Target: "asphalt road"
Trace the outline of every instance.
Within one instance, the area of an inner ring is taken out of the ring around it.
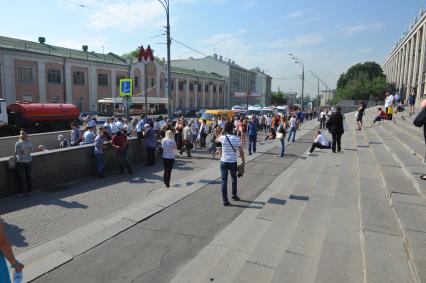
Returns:
[[[258,196],[280,174],[288,167],[304,152],[308,149],[312,140],[312,131],[295,143],[288,145],[284,159],[277,157],[279,146],[261,155],[247,164],[246,171],[244,177],[238,180],[239,194],[243,201],[233,202],[231,207],[222,207],[220,188],[220,180],[211,183],[165,210],[89,251],[70,262],[34,281],[38,283],[63,282],[89,283],[96,282],[169,282],[174,276],[180,267],[190,260],[245,209],[258,209],[248,208],[248,204]],[[217,161],[214,166],[218,166]]]

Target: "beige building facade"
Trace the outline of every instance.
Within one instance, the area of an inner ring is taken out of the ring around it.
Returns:
[[[426,14],[424,10],[421,10],[419,14],[410,26],[408,31],[404,33],[400,40],[395,45],[383,66],[383,70],[387,77],[389,82],[395,84],[397,90],[401,95],[403,99],[406,99],[410,92],[415,91],[417,98],[417,102],[425,93],[426,52]]]

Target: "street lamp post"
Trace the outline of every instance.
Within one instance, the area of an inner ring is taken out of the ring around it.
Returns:
[[[291,56],[295,63],[302,67],[302,86],[301,103],[301,107],[303,110],[304,104],[304,82],[305,78],[304,71],[304,63],[301,59],[290,53],[289,55]]]
[[[167,38],[167,87],[168,109],[168,118],[171,119],[173,118],[172,100],[171,91],[171,61],[170,50],[171,44],[170,31],[169,6],[170,8],[169,0],[158,0],[163,6],[165,10],[167,18],[166,32]]]
[[[319,111],[320,107],[320,85],[321,79],[316,74],[311,71],[309,71],[313,77],[317,79],[317,84],[318,82],[317,88],[318,86],[317,92],[318,90],[317,95],[317,107]]]

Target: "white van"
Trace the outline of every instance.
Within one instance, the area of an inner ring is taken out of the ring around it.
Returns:
[[[257,116],[261,115],[262,107],[261,107],[257,105],[253,106],[250,106],[248,107],[247,116],[249,118],[253,117],[255,115]]]

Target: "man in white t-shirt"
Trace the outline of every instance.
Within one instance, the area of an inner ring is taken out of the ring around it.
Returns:
[[[233,123],[226,123],[225,128],[223,134],[219,136],[216,140],[216,142],[220,142],[222,146],[221,163],[220,167],[221,171],[221,177],[222,197],[224,206],[229,206],[230,204],[228,199],[227,188],[228,170],[230,172],[232,179],[232,199],[236,201],[240,200],[237,193],[237,149],[242,160],[243,167],[245,163],[245,158],[243,150],[241,146],[239,137],[233,134]]]
[[[323,134],[318,130],[314,141],[309,152],[309,155],[313,152],[315,148],[324,149],[329,149],[331,148],[331,144]]]
[[[293,133],[293,135],[292,142],[296,141],[295,140],[297,125],[297,121],[295,116],[294,113],[290,119],[289,124],[290,122],[290,128],[288,136],[288,142],[290,142],[290,138]]]

